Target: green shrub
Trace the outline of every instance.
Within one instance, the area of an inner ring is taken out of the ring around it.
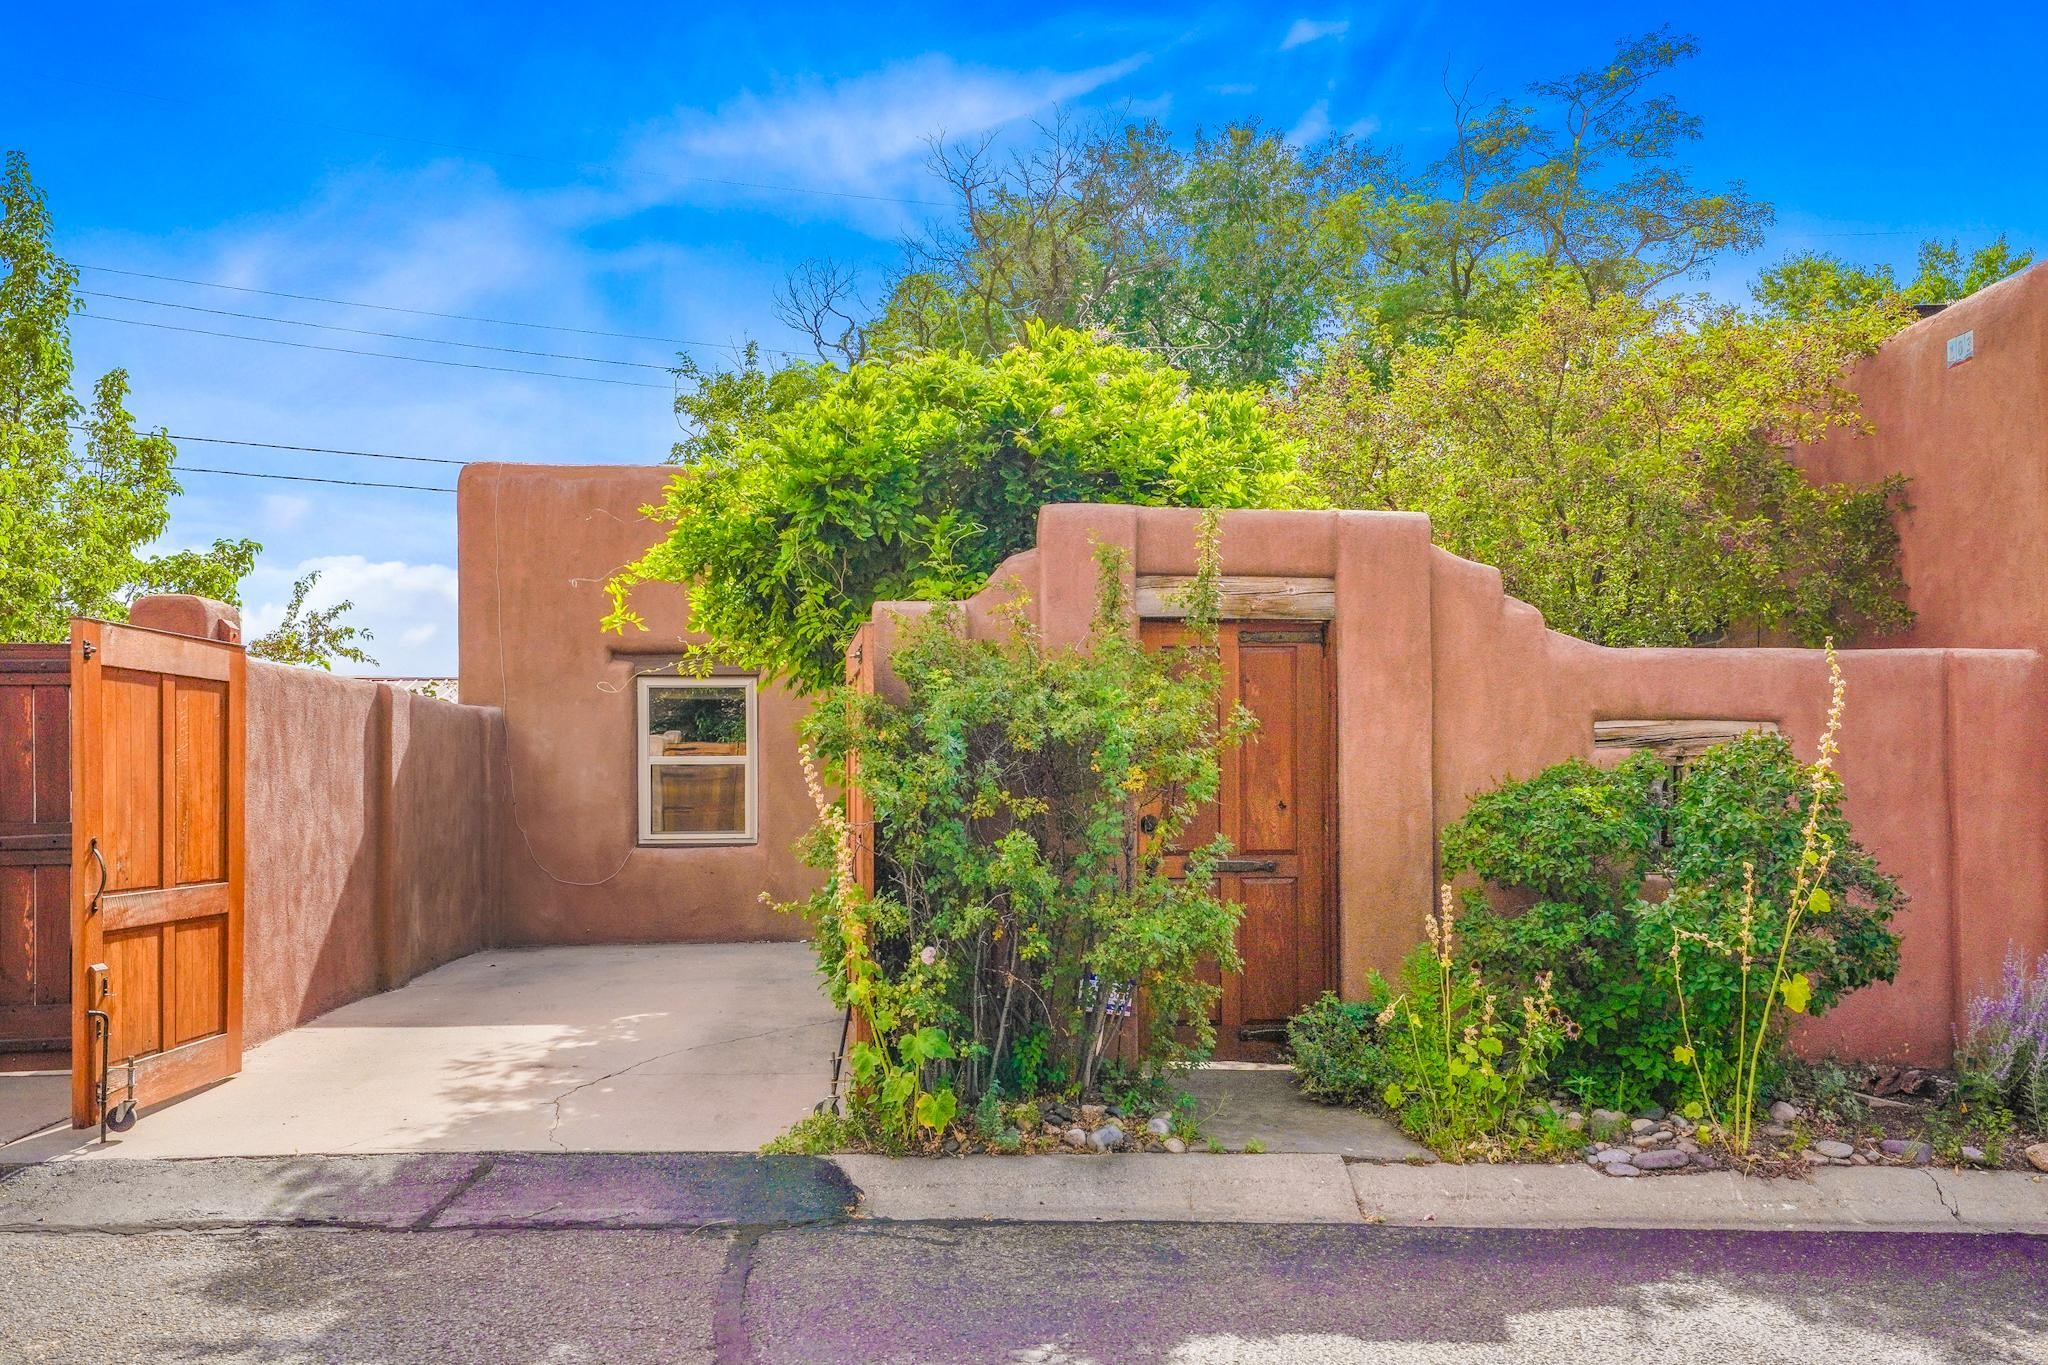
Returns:
[[[1778,734],[1751,733],[1715,747],[1697,758],[1669,794],[1665,764],[1643,753],[1608,771],[1574,759],[1479,797],[1442,839],[1446,873],[1473,873],[1485,886],[1467,894],[1460,958],[1525,992],[1548,973],[1558,1006],[1581,1030],[1561,1050],[1553,1070],[1561,1084],[1588,1102],[1618,1109],[1677,1104],[1696,1087],[1695,1067],[1677,1052],[1686,1045],[1671,973],[1674,935],[1692,942],[1734,943],[1745,915],[1745,865],[1753,868],[1755,903],[1782,906],[1798,883],[1811,774]],[[1899,940],[1887,927],[1904,896],[1851,835],[1835,779],[1819,790],[1816,833],[1833,851],[1820,883],[1833,912],[1798,920],[1786,956],[1787,970],[1807,982],[1806,1013],[1822,1014],[1850,992],[1896,973]],[[1689,954],[1683,976],[1693,1031],[1701,1038],[1731,1038],[1743,1008],[1741,972],[1727,956]],[[1750,961],[1777,957],[1782,919],[1766,917],[1752,925]],[[1694,1060],[1710,1075],[1734,1064],[1716,1048],[1699,1048]],[[1659,881],[1677,888],[1659,899]]]
[[[1457,963],[1456,907],[1449,885],[1444,886],[1439,910],[1426,921],[1428,942],[1418,945],[1402,965],[1401,990],[1376,1017],[1384,1031],[1383,1055],[1390,1078],[1381,1096],[1403,1128],[1439,1155],[1453,1160],[1518,1151],[1543,1150],[1562,1138],[1554,1115],[1537,1091],[1550,1062],[1575,1028],[1555,1007],[1545,978],[1522,998],[1513,1023],[1478,968]]]
[[[1195,643],[1169,654],[1144,650],[1128,627],[1120,551],[1103,550],[1097,620],[1082,648],[1047,649],[1020,615],[1004,640],[967,639],[948,610],[911,629],[891,663],[906,693],[901,701],[844,688],[821,699],[804,730],[836,781],[851,775],[872,807],[876,887],[871,897],[853,884],[850,834],[840,809],[821,800],[821,828],[807,848],[833,875],[816,895],[793,907],[814,921],[820,966],[837,1001],[856,1008],[875,1040],[855,1046],[850,1106],[900,1143],[945,1127],[956,1112],[1000,1132],[1003,1116],[987,1094],[1026,1100],[1052,1082],[1084,1092],[1153,1095],[1160,1073],[1200,1058],[1212,1043],[1210,965],[1233,969],[1239,906],[1215,896],[1213,863],[1228,850],[1220,839],[1189,856],[1183,876],[1164,876],[1157,856],[1218,791],[1220,751],[1249,721],[1220,707],[1220,666],[1215,641],[1216,519],[1205,520],[1189,620]],[[1135,1031],[1135,1057],[1113,1057],[1111,1044]],[[1140,1002],[1146,1027],[1136,1032],[1125,1015]]]
[[[1050,503],[1098,502],[1217,508],[1300,506],[1295,447],[1257,391],[1203,388],[1155,355],[1087,333],[1033,324],[1018,345],[988,358],[944,350],[881,354],[841,371],[822,365],[714,377],[685,369],[696,390],[678,400],[699,430],[677,453],[687,460],[652,513],[673,526],[664,539],[613,579],[609,629],[645,627],[631,600],[636,585],[649,580],[683,585],[689,601],[692,657],[759,669],[807,691],[829,689],[843,677],[844,649],[877,600],[948,600],[972,594],[1004,558],[1033,545],[1039,509]]]
[[[1385,1002],[1385,984],[1376,982],[1376,990],[1363,1000],[1345,1001],[1329,991],[1294,1017],[1288,1024],[1288,1040],[1294,1068],[1303,1094],[1329,1105],[1360,1105],[1377,1101],[1390,1078],[1377,1017]]]

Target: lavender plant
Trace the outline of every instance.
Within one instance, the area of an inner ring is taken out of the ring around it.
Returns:
[[[1975,997],[1968,1008],[1968,1025],[1956,1055],[1966,1095],[2001,1105],[2023,1115],[2036,1127],[2048,1126],[2048,954],[2044,954],[2030,971],[2017,950],[2008,955],[1997,995]]]

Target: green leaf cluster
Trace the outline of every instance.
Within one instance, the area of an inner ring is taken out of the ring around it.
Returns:
[[[1468,328],[1442,346],[1402,346],[1388,359],[1368,345],[1347,346],[1299,386],[1282,413],[1307,450],[1306,471],[1318,495],[1338,506],[1425,512],[1445,549],[1501,570],[1507,591],[1539,608],[1552,628],[1606,645],[1683,645],[1717,640],[1740,628],[1785,632],[1811,645],[1836,632],[1894,630],[1912,620],[1903,600],[1893,516],[1904,500],[1901,479],[1866,486],[1813,484],[1785,457],[1785,446],[1861,423],[1854,396],[1838,382],[1845,366],[1880,341],[1891,322],[1865,313],[1807,321],[1755,317],[1698,299],[1644,303],[1616,294],[1591,305],[1569,292],[1549,292],[1497,328]]]
[[[1384,989],[1377,989],[1362,1000],[1345,1000],[1328,991],[1288,1021],[1288,1050],[1301,1091],[1310,1098],[1329,1105],[1356,1106],[1378,1102],[1390,1078],[1382,1030],[1376,1018],[1385,1004]]]
[[[1690,763],[1672,791],[1669,768],[1652,754],[1638,754],[1608,770],[1574,759],[1479,797],[1442,838],[1446,873],[1471,873],[1484,885],[1466,894],[1461,958],[1522,989],[1549,973],[1559,1008],[1577,1024],[1580,1034],[1564,1044],[1553,1072],[1587,1102],[1628,1110],[1653,1102],[1672,1105],[1694,1087],[1693,1061],[1712,1079],[1733,1067],[1715,1040],[1733,1040],[1744,1006],[1738,963],[1723,952],[1687,951],[1683,983],[1697,1058],[1677,1055],[1686,1046],[1670,966],[1675,933],[1687,944],[1730,944],[1741,940],[1746,864],[1753,869],[1755,904],[1782,907],[1798,882],[1813,775],[1778,734],[1751,733],[1717,746]],[[1828,782],[1820,799],[1816,831],[1834,850],[1809,911],[1798,920],[1786,956],[1786,977],[1806,1014],[1821,1015],[1849,993],[1896,973],[1899,939],[1888,927],[1905,896],[1852,836],[1837,781]],[[1782,944],[1782,915],[1753,915],[1749,956],[1767,968]]]
[[[1285,506],[1296,499],[1296,450],[1251,393],[1195,387],[1184,373],[1147,354],[1081,333],[1033,326],[1018,346],[987,359],[959,352],[930,352],[866,361],[842,372],[819,368],[785,379],[720,380],[702,391],[711,425],[696,437],[699,460],[680,471],[654,515],[673,525],[665,538],[613,582],[612,629],[640,625],[630,594],[645,579],[687,585],[691,630],[707,637],[700,652],[817,690],[839,680],[846,644],[878,600],[948,600],[972,593],[1003,558],[1034,543],[1038,510],[1049,503],[1100,502],[1209,507]]]
[[[1457,962],[1457,938],[1446,892],[1447,911],[1431,921],[1431,941],[1417,945],[1403,962],[1399,991],[1375,1019],[1383,1030],[1382,1055],[1388,1078],[1378,1098],[1406,1131],[1447,1160],[1493,1159],[1503,1154],[1551,1152],[1572,1141],[1539,1091],[1554,1059],[1575,1025],[1557,1007],[1544,980],[1539,979],[1512,1012],[1478,968]]]
[[[1914,278],[1902,282],[1889,265],[1862,266],[1827,252],[1797,252],[1762,273],[1750,292],[1759,306],[1769,314],[1801,320],[1874,312],[1888,316],[1893,326],[1911,320],[1917,306],[1953,303],[2030,266],[2034,253],[2014,250],[2002,234],[1965,255],[1957,240],[1926,239],[1919,244]]]

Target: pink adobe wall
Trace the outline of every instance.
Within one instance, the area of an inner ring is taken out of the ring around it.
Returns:
[[[355,999],[402,984],[415,975],[492,943],[500,861],[495,811],[501,792],[503,720],[495,710],[434,700],[380,684],[251,660],[248,668],[244,946],[245,1042],[253,1045]]]
[[[807,936],[804,923],[761,902],[798,899],[819,883],[791,849],[815,819],[797,759],[795,733],[805,705],[783,688],[760,690],[759,839],[753,843],[689,847],[637,847],[636,675],[670,665],[687,634],[687,603],[676,585],[643,584],[633,598],[651,629],[619,636],[601,632],[607,579],[661,538],[663,527],[640,512],[659,499],[676,470],[660,466],[568,467],[469,465],[458,482],[460,669],[463,701],[495,706],[504,712],[509,766],[499,818],[502,941],[517,944],[658,941],[796,940]]]
[[[1902,565],[1917,623],[1894,642],[1898,644],[2048,649],[2048,262],[1985,289],[1907,328],[1854,370],[1849,378],[1875,431],[1866,434],[1840,433],[1793,456],[1816,479],[1872,482],[1894,472],[1907,475],[1910,510],[1901,520]],[[1948,342],[1965,332],[1973,333],[1974,357],[1951,367],[1945,358]]]
[[[1331,577],[1339,600],[1329,636],[1337,673],[1338,903],[1341,979],[1348,993],[1362,990],[1367,969],[1389,970],[1417,939],[1436,884],[1436,836],[1480,792],[1570,756],[1591,756],[1596,719],[1736,719],[1773,721],[1810,757],[1824,721],[1828,689],[1824,656],[1808,650],[1622,650],[1601,648],[1546,630],[1536,609],[1505,596],[1498,573],[1430,546],[1426,519],[1409,513],[1226,512],[1221,529],[1226,574]],[[1848,716],[1840,765],[1857,834],[1913,897],[1894,925],[1905,938],[1898,982],[1859,994],[1805,1032],[1804,1047],[1851,1056],[1935,1062],[1945,1059],[1963,1001],[1992,981],[2009,943],[2033,953],[2048,945],[2048,672],[2033,651],[1905,649],[1846,653]],[[967,606],[968,629],[981,636],[1002,628],[995,608],[1022,593],[1048,641],[1068,644],[1083,636],[1095,601],[1093,541],[1125,546],[1135,573],[1192,573],[1198,512],[1109,506],[1053,506],[1041,511],[1037,548],[1012,558]],[[903,618],[927,609],[917,604],[880,604],[874,614],[876,646],[884,662]]]

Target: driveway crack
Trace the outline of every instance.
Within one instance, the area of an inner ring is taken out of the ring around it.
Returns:
[[[1934,1185],[1938,1199],[1956,1222],[1962,1222],[1962,1216],[1958,1203],[1943,1185],[1938,1175],[1931,1170],[1926,1173]]]

